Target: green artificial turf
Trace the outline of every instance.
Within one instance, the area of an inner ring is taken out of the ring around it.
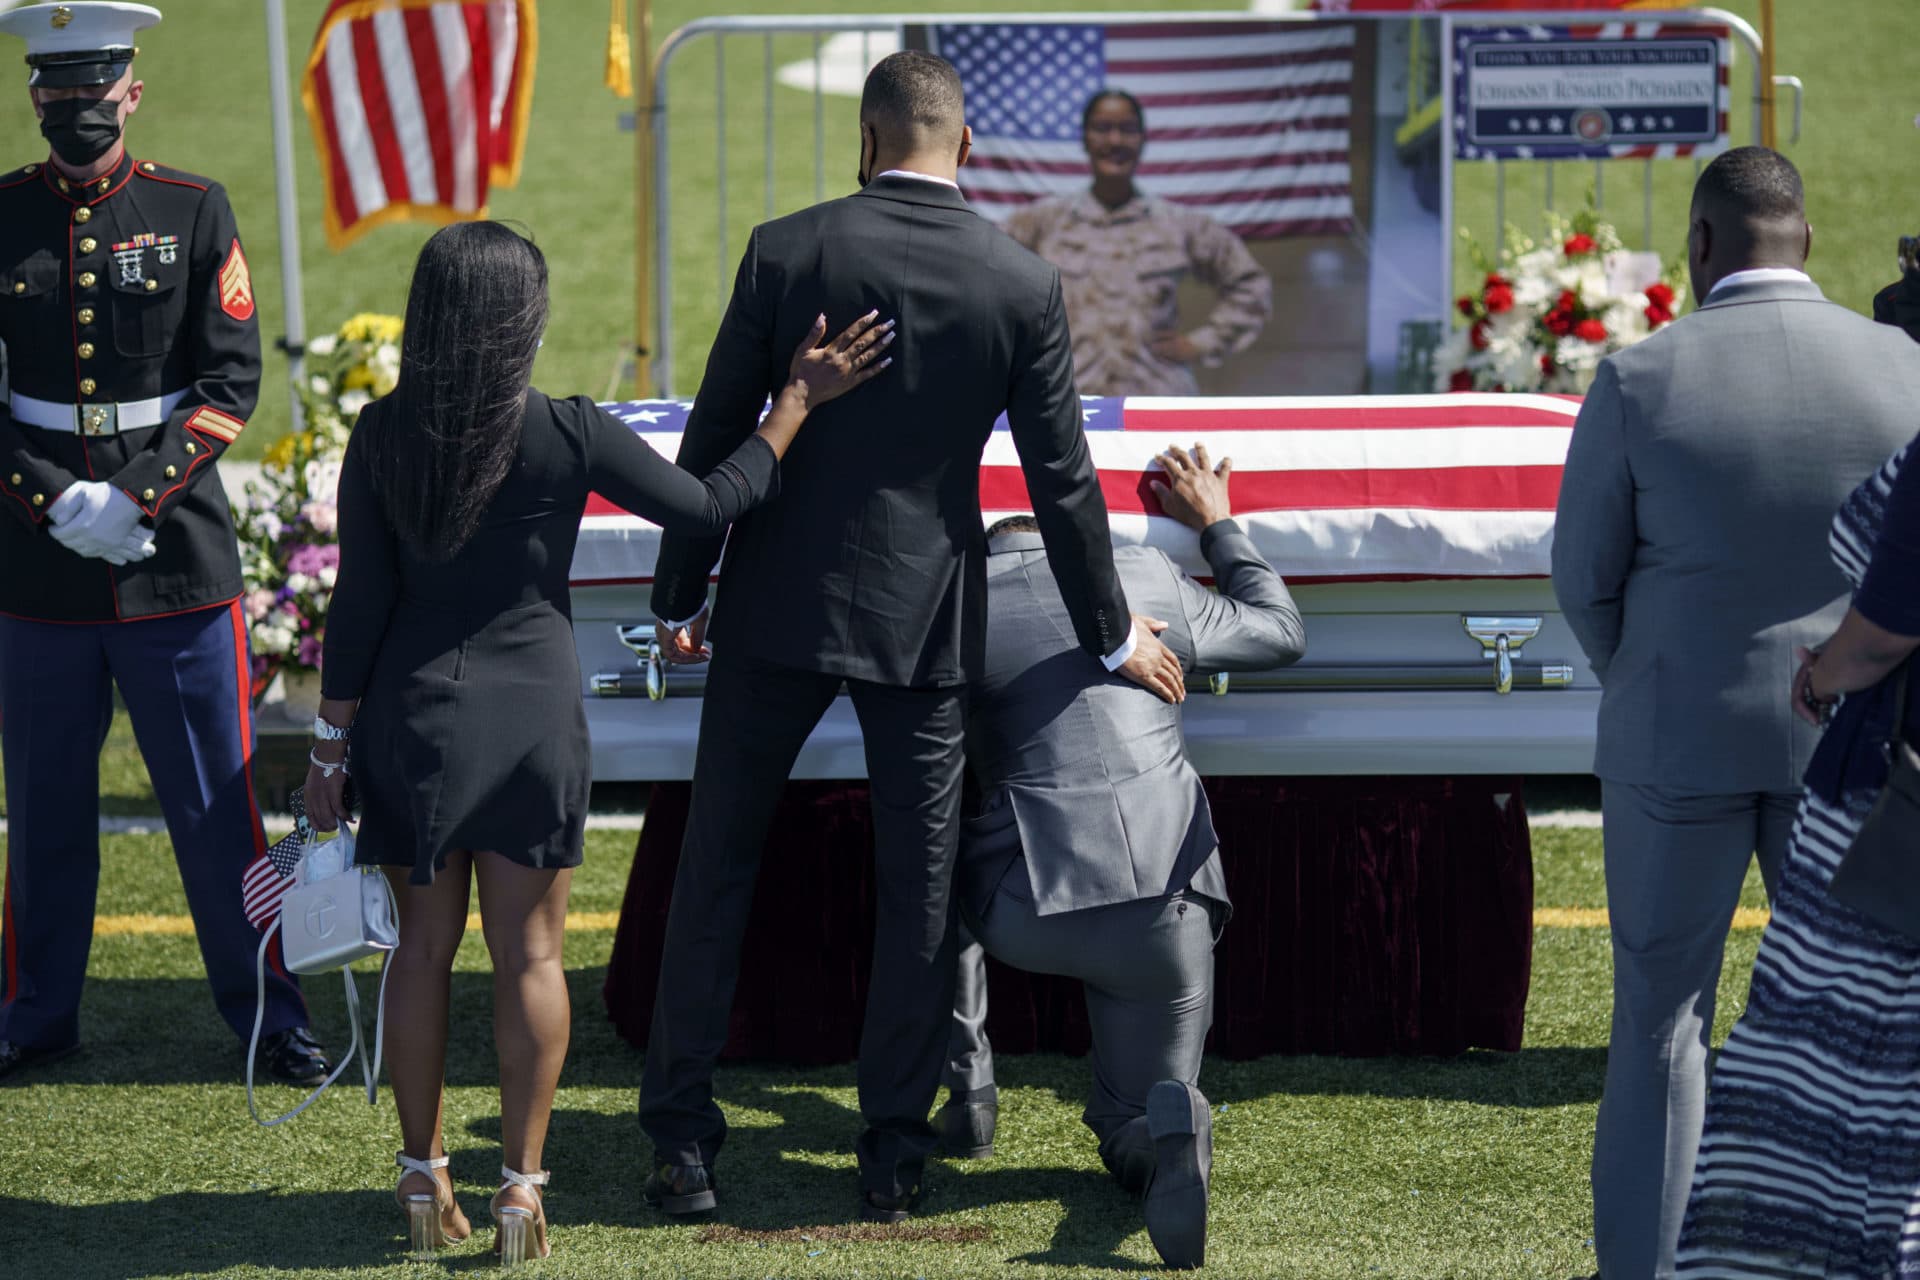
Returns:
[[[190,936],[97,936],[83,1021],[87,1052],[18,1087],[0,1089],[0,1251],[5,1274],[26,1277],[420,1277],[486,1267],[485,1245],[471,1244],[423,1267],[402,1259],[401,1216],[389,1197],[397,1132],[388,1095],[374,1108],[343,1087],[289,1126],[262,1132],[246,1118],[234,1042],[213,1012]],[[1604,928],[1539,929],[1525,1049],[1441,1059],[1208,1061],[1201,1083],[1216,1106],[1216,1173],[1208,1270],[1231,1277],[1572,1277],[1592,1271],[1587,1166],[1607,1028],[1609,960]],[[646,1149],[633,1112],[641,1058],[612,1034],[599,999],[612,933],[578,929],[566,944],[575,1033],[549,1143],[555,1257],[532,1274],[561,1277],[902,1276],[1092,1276],[1155,1266],[1135,1205],[1110,1185],[1078,1120],[1087,1064],[1055,1055],[1003,1058],[999,1154],[981,1164],[936,1164],[914,1229],[868,1244],[849,1239],[856,1115],[852,1068],[723,1067],[717,1084],[735,1129],[722,1165],[725,1210],[708,1226],[665,1225],[638,1200]],[[457,960],[446,1132],[461,1201],[481,1222],[498,1143],[485,952],[471,934]],[[164,836],[105,837],[100,913],[180,915],[185,907]],[[1543,906],[1603,906],[1598,831],[1536,831],[1537,901]],[[572,903],[576,912],[616,911],[632,854],[632,832],[594,831]],[[1738,1012],[1758,933],[1735,934],[1722,987],[1717,1036]],[[317,1028],[336,1041],[344,1019],[337,981],[309,982]],[[268,1089],[268,1105],[288,1106],[292,1091]]]

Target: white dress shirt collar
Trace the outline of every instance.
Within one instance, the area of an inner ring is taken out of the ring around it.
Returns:
[[[896,177],[942,185],[959,191],[958,183],[948,178],[902,169],[891,169],[876,175],[876,178]]]
[[[1797,269],[1768,267],[1748,269],[1732,273],[1719,280],[1709,291],[1706,300],[1711,300],[1713,296],[1730,286],[1737,285],[1767,283],[1812,283],[1811,277],[1805,272]]]

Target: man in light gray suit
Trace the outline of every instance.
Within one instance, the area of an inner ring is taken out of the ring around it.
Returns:
[[[1195,1086],[1212,1011],[1212,948],[1230,907],[1202,782],[1186,760],[1179,708],[1077,661],[1066,608],[1032,519],[1015,517],[989,529],[987,572],[988,632],[984,669],[970,689],[966,751],[970,771],[981,787],[980,805],[963,827],[955,890],[972,943],[964,936],[948,1082],[954,1094],[934,1123],[947,1154],[990,1155],[998,1100],[985,1033],[984,949],[1006,964],[1084,980],[1093,1040],[1093,1090],[1082,1118],[1100,1140],[1100,1154],[1124,1187],[1147,1197],[1145,1215],[1153,1243],[1170,1266],[1198,1266],[1203,1262],[1211,1143],[1208,1103]],[[1154,484],[1164,509],[1196,531],[1220,589],[1217,595],[1181,573],[1157,548],[1120,548],[1114,557],[1124,592],[1187,671],[1263,670],[1290,664],[1305,650],[1302,622],[1285,585],[1230,516],[1227,459],[1214,469],[1203,446],[1162,455],[1169,482]]]
[[[1844,610],[1845,585],[1827,552],[1828,527],[1843,499],[1913,433],[1920,406],[1920,349],[1902,334],[1827,301],[1803,270],[1811,240],[1799,175],[1786,158],[1760,147],[1730,150],[1704,169],[1693,196],[1687,255],[1698,311],[1603,363],[1578,417],[1563,478],[1552,558],[1557,598],[1602,686],[1595,771],[1603,781],[1604,856],[1614,963],[1613,1023],[1592,1167],[1596,1251],[1603,1280],[1670,1277],[1700,1138],[1711,1030],[1724,944],[1751,857],[1772,892],[1816,735],[1787,706],[1796,648],[1829,636]]]

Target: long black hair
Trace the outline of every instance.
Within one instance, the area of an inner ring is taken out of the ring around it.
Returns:
[[[397,386],[362,423],[373,428],[367,441],[371,473],[396,533],[429,560],[450,560],[472,537],[516,459],[533,362],[548,316],[547,269],[543,256],[529,239],[494,221],[454,223],[435,233],[422,248],[409,291]]]

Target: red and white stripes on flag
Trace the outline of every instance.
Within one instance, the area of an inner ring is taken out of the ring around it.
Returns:
[[[1444,395],[1268,398],[1083,398],[1087,442],[1107,504],[1114,543],[1159,546],[1192,574],[1208,574],[1193,534],[1164,514],[1150,484],[1159,474],[1155,457],[1170,444],[1204,443],[1213,459],[1231,457],[1233,511],[1268,560],[1291,581],[1547,576],[1562,469],[1580,402],[1546,395],[1467,393]],[[593,494],[588,501],[570,576],[580,586],[650,580],[659,539],[657,528]],[[984,520],[1032,510],[1016,448],[1003,420],[989,436],[978,476]],[[664,456],[676,456],[689,403],[649,401],[606,406]]]
[[[410,217],[440,222],[484,217],[491,184],[513,185],[518,177],[533,86],[537,33],[535,0],[332,0],[316,35],[303,80],[303,98],[319,149],[328,245],[337,251],[373,225]]]
[[[975,148],[959,179],[968,199],[984,214],[998,220],[1023,203],[1084,189],[1089,179],[1080,121],[1087,100],[1105,88],[1126,89],[1140,101],[1147,135],[1137,173],[1139,187],[1151,195],[1197,207],[1245,238],[1346,233],[1354,217],[1350,153],[1356,32],[1351,25],[1250,20],[1083,23],[937,23],[905,30],[907,44],[930,48],[953,63],[961,75]]]
[[[296,882],[293,874],[304,851],[304,837],[297,831],[288,835],[251,861],[243,872],[243,909],[248,922],[256,928],[265,928],[276,916],[283,898]]]

